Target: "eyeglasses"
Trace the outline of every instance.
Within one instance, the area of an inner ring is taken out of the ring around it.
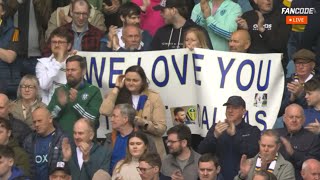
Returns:
[[[172,140],[166,140],[166,144],[173,144],[180,141],[182,140],[170,141]]]
[[[51,44],[54,45],[61,45],[67,43],[66,41],[51,41]]]
[[[143,174],[144,173],[148,170],[152,169],[153,168],[155,167],[146,168],[136,167],[136,168],[138,172],[139,173]]]
[[[297,66],[300,65],[301,66],[305,66],[311,62],[313,61],[297,61],[293,63]]]
[[[73,15],[76,17],[81,17],[79,16],[88,17],[88,13],[74,12],[73,11]]]
[[[25,89],[34,89],[36,87],[33,85],[21,85],[20,88]]]

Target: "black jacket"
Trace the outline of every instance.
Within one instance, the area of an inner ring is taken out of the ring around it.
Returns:
[[[285,18],[281,13],[279,9],[274,10],[267,14],[263,14],[265,21],[265,31],[262,33],[259,32],[257,27],[258,17],[257,13],[253,10],[246,12],[242,16],[247,22],[248,26],[248,30],[251,38],[251,45],[248,50],[249,53],[283,53],[284,57],[282,61],[283,67],[287,67],[286,66],[288,62],[287,51],[287,43],[289,38],[290,26],[286,25]]]
[[[22,120],[14,118],[10,113],[9,115],[9,121],[12,128],[12,135],[18,142],[20,146],[22,146],[25,139],[32,131],[30,127],[25,123]]]
[[[294,133],[289,133],[286,128],[284,128],[276,129],[280,136],[285,137],[291,144],[294,150],[294,152],[292,156],[289,155],[286,150],[284,146],[281,146],[279,151],[287,161],[291,162],[295,169],[295,172],[296,180],[302,180],[301,174],[300,173],[302,166],[303,162],[309,158],[320,159],[320,140],[318,135],[315,135],[302,127],[298,132]]]

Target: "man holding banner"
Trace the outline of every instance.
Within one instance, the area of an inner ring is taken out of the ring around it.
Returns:
[[[217,155],[221,160],[221,164],[222,174],[225,179],[232,179],[238,173],[239,167],[240,162],[242,154],[244,154],[251,158],[255,156],[259,152],[259,147],[258,143],[260,136],[260,130],[256,127],[244,122],[243,117],[246,112],[246,104],[242,97],[238,96],[231,96],[226,103],[223,104],[223,106],[227,106],[226,111],[226,118],[224,123],[220,121],[214,124],[209,130],[206,137],[200,144],[198,148],[199,153],[212,153]]]

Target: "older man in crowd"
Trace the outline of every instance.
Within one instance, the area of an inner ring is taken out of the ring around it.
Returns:
[[[109,169],[110,159],[110,155],[106,149],[102,146],[93,141],[95,134],[95,130],[93,122],[84,118],[81,118],[75,122],[74,126],[73,135],[75,145],[69,143],[68,139],[64,138],[62,143],[63,161],[69,165],[71,171],[72,179],[79,180],[91,180],[95,176],[97,172],[100,173],[99,169],[105,173],[105,178],[109,177],[107,173]]]
[[[256,126],[252,126],[245,122],[243,118],[246,112],[246,104],[242,97],[238,96],[231,96],[226,103],[222,105],[227,106],[226,111],[226,119],[222,122],[214,123],[208,132],[206,138],[199,144],[198,151],[201,153],[215,153],[221,161],[222,174],[225,179],[231,179],[238,173],[239,169],[239,165],[241,157],[244,154],[251,158],[255,156],[258,153],[259,149],[258,143],[260,135],[260,130]]]
[[[251,159],[247,159],[247,155],[242,155],[240,166],[240,170],[237,176],[234,177],[235,180],[250,180],[254,177],[254,172],[263,169],[273,173],[279,180],[295,180],[294,169],[291,163],[285,160],[279,151],[281,145],[281,141],[278,133],[273,130],[267,130],[262,133],[259,143],[259,153],[255,157]]]
[[[304,161],[302,166],[301,175],[303,180],[319,180],[320,178],[320,162],[318,160],[314,159],[309,159],[305,161]]]
[[[287,107],[285,111],[284,118],[285,127],[280,129],[275,129],[281,137],[282,145],[279,151],[287,161],[291,162],[295,169],[295,175],[296,179],[301,179],[301,175],[300,173],[303,161],[309,158],[313,158],[320,159],[320,140],[318,135],[315,135],[303,127],[305,120],[304,112],[301,106],[297,104],[292,104]]]

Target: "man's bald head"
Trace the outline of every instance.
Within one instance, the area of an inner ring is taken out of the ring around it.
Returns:
[[[46,107],[39,107],[32,112],[33,124],[34,128],[39,135],[43,136],[43,137],[48,135],[54,131],[53,119],[49,111]]]
[[[229,41],[229,48],[231,52],[247,52],[247,51],[251,44],[251,40],[249,32],[246,30],[244,30],[240,29],[242,30],[238,30],[232,33],[232,35]]]
[[[283,115],[283,120],[286,126],[288,132],[293,133],[295,133],[299,131],[302,127],[305,121],[305,117],[303,108],[300,105],[296,104],[292,104],[288,106],[287,106],[285,110],[284,117]]]
[[[9,109],[9,98],[7,97],[8,96],[2,93],[0,93],[0,117],[8,119]]]
[[[8,96],[2,93],[0,93],[0,100],[1,102],[5,102],[7,105],[9,103],[9,99]]]
[[[309,159],[305,161],[304,161],[302,166],[301,175],[303,179],[304,180],[309,180],[320,179],[320,162],[318,160],[314,159]]]

